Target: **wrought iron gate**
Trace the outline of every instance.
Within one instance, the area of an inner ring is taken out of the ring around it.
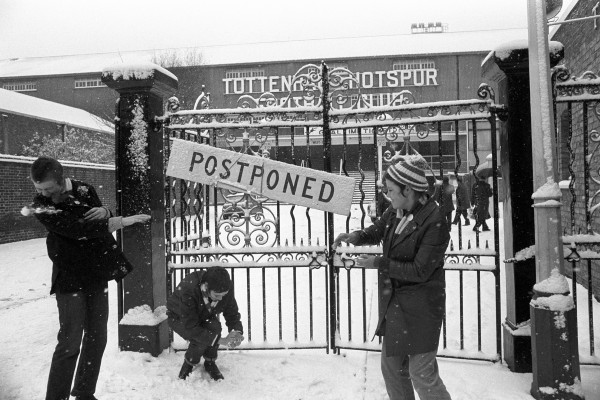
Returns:
[[[579,326],[587,326],[587,329],[579,329],[578,333],[581,364],[591,364],[600,365],[600,344],[596,338],[600,330],[600,321],[598,315],[600,296],[598,284],[600,252],[600,238],[596,216],[599,208],[600,190],[599,148],[600,144],[600,82],[597,75],[589,71],[575,77],[565,68],[557,66],[553,75],[554,101],[557,132],[557,157],[563,181],[565,185],[561,186],[563,197],[562,217],[564,233],[562,239],[565,247],[569,248],[565,252],[569,274],[572,279],[572,293],[578,313]],[[596,298],[594,298],[594,285],[596,290]]]
[[[367,208],[382,170],[396,154],[411,154],[419,151],[419,142],[437,143],[438,154],[429,154],[432,170],[429,178],[432,188],[438,179],[463,175],[468,183],[482,164],[489,164],[493,195],[493,224],[491,232],[473,232],[459,224],[447,253],[446,265],[448,284],[454,296],[449,296],[440,354],[446,356],[498,360],[501,351],[500,322],[499,221],[496,131],[497,106],[491,89],[485,85],[480,86],[477,99],[417,104],[409,91],[402,91],[385,106],[370,107],[365,103],[356,75],[344,68],[328,69],[327,64],[303,66],[293,77],[288,95],[279,99],[269,92],[255,98],[248,95],[241,96],[236,109],[211,109],[206,95],[200,96],[193,110],[181,111],[176,98],[170,99],[165,121],[165,158],[168,162],[170,139],[174,137],[358,178],[351,216],[346,217],[271,200],[256,194],[231,191],[167,177],[166,192],[169,290],[173,290],[182,276],[194,269],[221,265],[230,269],[242,315],[246,312],[247,348],[321,348],[338,350],[342,348],[378,350],[380,344],[371,342],[377,312],[376,289],[376,271],[356,267],[352,258],[364,254],[379,254],[379,247],[341,247],[332,252],[330,246],[338,232],[364,228],[369,222]],[[483,162],[478,151],[478,142],[483,136],[491,143],[491,158]],[[446,142],[453,142],[452,154],[448,154]],[[473,157],[474,162],[463,163],[462,156]]]

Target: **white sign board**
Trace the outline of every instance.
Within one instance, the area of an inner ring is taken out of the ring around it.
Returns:
[[[174,177],[239,191],[259,194],[272,199],[343,215],[349,215],[352,202],[355,182],[353,178],[302,167],[252,155],[244,154],[178,139],[173,139],[167,171],[167,175]]]

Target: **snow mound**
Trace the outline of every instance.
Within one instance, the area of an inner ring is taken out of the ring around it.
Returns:
[[[551,272],[550,277],[534,285],[533,289],[539,292],[549,293],[554,294],[560,294],[569,293],[569,288],[567,280],[558,270],[559,269],[554,268]]]
[[[119,323],[122,325],[157,325],[167,318],[166,311],[167,311],[166,306],[159,306],[153,312],[149,305],[141,305],[128,310]]]

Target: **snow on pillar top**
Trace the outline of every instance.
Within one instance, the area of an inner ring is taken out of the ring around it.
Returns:
[[[519,72],[523,73],[528,72],[528,39],[524,38],[504,43],[498,46],[488,54],[481,64],[484,71],[484,75],[493,75],[494,66],[497,65],[504,73],[515,72]],[[564,48],[563,44],[557,41],[549,41],[550,66],[554,68],[564,57]],[[491,71],[487,73],[485,71]]]
[[[178,80],[176,76],[164,68],[154,63],[144,62],[145,63],[118,64],[104,68],[102,71],[102,82],[111,88],[120,92],[149,91],[163,97],[171,96],[178,89]]]
[[[533,307],[549,309],[549,310],[554,311],[566,312],[574,308],[574,302],[572,296],[569,295],[570,292],[567,280],[559,271],[557,268],[554,268],[548,278],[534,285],[533,289],[537,296],[530,303]]]

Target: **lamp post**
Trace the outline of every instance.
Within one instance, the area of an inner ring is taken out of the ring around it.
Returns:
[[[528,0],[528,32],[533,173],[533,189],[535,233],[536,277],[537,284],[533,287],[535,295],[530,304],[533,379],[531,394],[537,399],[584,399],[581,390],[577,338],[576,312],[571,296],[562,290],[567,281],[564,275],[562,233],[560,209],[561,194],[557,179],[554,126],[547,18],[560,10],[562,0]]]

